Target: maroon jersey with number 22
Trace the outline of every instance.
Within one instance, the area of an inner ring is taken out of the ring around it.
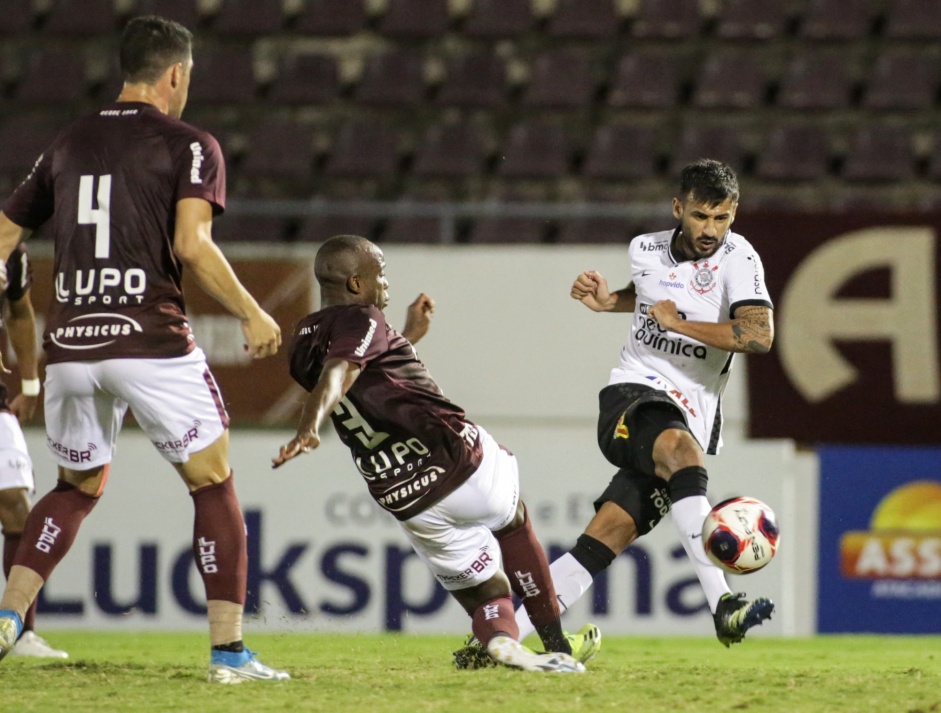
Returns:
[[[483,458],[478,428],[465,418],[464,410],[446,399],[407,339],[387,325],[383,313],[374,306],[349,305],[328,307],[305,318],[298,324],[291,356],[291,376],[309,392],[316,385],[326,361],[335,357],[360,365],[363,370],[331,416],[336,431],[350,452],[374,499],[399,520],[409,519],[449,495],[475,472]]]

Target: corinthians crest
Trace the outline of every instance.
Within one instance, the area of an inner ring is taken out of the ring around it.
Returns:
[[[719,269],[718,265],[710,267],[708,260],[702,263],[692,263],[695,270],[689,287],[700,294],[704,294],[712,290],[716,284],[716,277],[715,273]]]

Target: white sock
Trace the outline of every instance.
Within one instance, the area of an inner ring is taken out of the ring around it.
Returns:
[[[569,553],[566,553],[550,564],[550,572],[560,608],[561,615],[590,588],[593,580],[589,572]],[[518,640],[522,641],[535,631],[524,606],[520,606],[517,610],[515,615],[517,624],[520,632]]]
[[[685,550],[694,567],[709,604],[710,611],[714,613],[720,598],[731,591],[726,581],[723,571],[709,560],[702,545],[702,526],[711,508],[706,496],[689,496],[681,499],[673,503],[671,509],[672,520],[679,534]]]

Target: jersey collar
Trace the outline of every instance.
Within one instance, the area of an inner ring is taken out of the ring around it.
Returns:
[[[695,260],[683,259],[674,253],[674,246],[676,238],[681,230],[681,226],[677,226],[674,230],[669,243],[668,256],[674,266],[678,265],[683,262],[695,262]],[[719,249],[723,247],[728,238],[731,233],[731,229],[729,229],[718,244],[714,256],[718,254]]]

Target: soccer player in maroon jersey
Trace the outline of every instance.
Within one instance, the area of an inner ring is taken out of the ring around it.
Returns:
[[[585,667],[571,656],[572,648],[559,623],[559,608],[545,557],[519,495],[518,467],[515,457],[497,443],[483,428],[467,419],[463,410],[446,398],[419,359],[413,345],[427,332],[434,303],[423,294],[409,307],[407,323],[401,334],[387,325],[383,312],[388,298],[382,251],[362,236],[336,236],[323,244],[315,257],[315,275],[320,285],[322,309],[302,319],[297,328],[290,364],[292,377],[310,392],[295,436],[272,461],[275,467],[320,445],[320,430],[329,416],[375,501],[397,519],[417,554],[472,618],[472,630],[493,660],[515,667],[535,671],[583,672]],[[519,644],[510,591],[515,592],[525,604],[549,654],[537,655]]]
[[[212,136],[181,121],[192,69],[192,34],[179,24],[154,16],[131,19],[120,40],[120,63],[125,84],[117,101],[69,125],[39,158],[28,177],[3,204],[0,216],[0,259],[4,259],[36,228],[50,220],[54,236],[55,297],[48,313],[44,341],[47,358],[45,404],[47,442],[59,466],[59,483],[30,512],[0,606],[0,659],[10,651],[22,627],[22,618],[46,579],[71,546],[83,519],[91,512],[105,488],[117,434],[128,406],[155,447],[180,473],[195,504],[193,551],[206,591],[211,648],[210,682],[289,679],[288,673],[265,666],[243,645],[241,627],[248,569],[245,528],[228,461],[228,419],[219,390],[188,325],[181,285],[182,269],[189,269],[199,284],[240,320],[248,352],[256,359],[275,354],[281,342],[280,328],[241,284],[211,236],[212,219],[225,205],[225,168],[219,145]]]
[[[25,245],[20,245],[11,255],[6,263],[0,263],[0,306],[6,301],[8,314],[4,325],[15,354],[21,378],[20,393],[10,400],[7,385],[0,379],[0,524],[3,536],[3,572],[5,577],[9,575],[31,505],[30,494],[35,488],[32,463],[20,425],[32,417],[35,411],[40,390],[37,367],[35,315],[30,295],[31,273]],[[35,632],[36,604],[35,600],[23,618],[24,628],[10,654],[46,658],[68,658],[68,654],[51,646]]]

